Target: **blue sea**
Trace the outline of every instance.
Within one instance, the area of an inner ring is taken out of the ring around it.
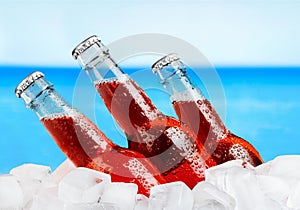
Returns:
[[[279,155],[300,154],[300,132],[298,120],[300,119],[300,67],[215,67],[214,77],[204,81],[196,74],[192,72],[191,76],[206,96],[212,100],[213,104],[222,117],[226,125],[233,133],[246,139],[257,148],[265,161],[269,161]],[[113,120],[101,100],[97,95],[87,77],[79,68],[15,66],[0,66],[0,115],[1,119],[0,162],[0,173],[8,173],[12,168],[25,163],[33,163],[47,165],[54,169],[66,158],[49,135],[33,112],[25,107],[23,100],[15,97],[14,90],[19,82],[32,72],[38,70],[45,74],[45,78],[52,82],[56,90],[71,104],[77,108],[95,122],[98,126],[112,141],[122,146],[127,146],[126,141],[122,132]],[[125,68],[124,71],[131,75],[146,92],[157,107],[166,114],[175,116],[167,94],[163,90],[154,75],[150,73],[150,68]]]

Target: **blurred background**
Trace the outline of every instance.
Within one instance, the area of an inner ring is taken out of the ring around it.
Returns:
[[[43,127],[33,112],[25,108],[23,101],[15,97],[14,89],[25,76],[36,70],[44,72],[48,80],[55,84],[56,89],[68,102],[72,103],[75,84],[80,74],[80,68],[71,55],[72,49],[83,40],[91,35],[96,34],[100,36],[104,44],[108,45],[119,39],[136,34],[149,33],[165,34],[184,40],[200,50],[215,68],[223,88],[226,104],[226,115],[222,116],[225,123],[232,132],[246,139],[256,147],[266,162],[279,155],[292,154],[300,154],[300,132],[298,120],[300,116],[300,12],[300,1],[239,1],[235,0],[195,1],[189,0],[140,2],[135,0],[127,1],[62,1],[50,0],[38,1],[31,0],[23,1],[0,1],[0,117],[1,121],[0,156],[0,173],[8,173],[10,169],[24,163],[33,163],[49,165],[53,170],[66,158]],[[96,118],[95,122],[103,132],[117,144],[127,146],[124,137],[111,118],[99,97],[95,97],[96,108],[94,111]],[[174,115],[167,95],[153,89],[145,90],[157,106],[166,114]],[[140,69],[150,70],[149,65],[156,60],[125,61],[122,66],[127,73],[133,74]],[[138,77],[140,85],[145,89],[149,77]],[[160,86],[155,79],[152,85]]]

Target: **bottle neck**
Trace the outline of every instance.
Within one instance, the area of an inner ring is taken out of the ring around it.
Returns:
[[[207,126],[203,124],[209,124],[209,128],[211,124],[212,131],[210,135],[214,136],[214,138],[218,140],[222,139],[226,136],[228,132],[225,126],[215,110],[213,108],[209,101],[205,98],[199,89],[192,84],[189,78],[186,73],[186,69],[184,64],[180,60],[176,60],[157,71],[158,76],[160,77],[161,81],[167,91],[171,95],[170,99],[180,120],[186,123],[191,127],[195,126],[193,123],[190,124],[192,118],[199,116],[198,112],[191,109],[198,109],[203,117],[199,124],[201,128]],[[198,125],[192,130],[198,131]],[[190,106],[187,104],[191,104]]]
[[[157,118],[160,113],[152,103],[151,101],[141,88],[126,74],[125,74],[111,57],[107,48],[99,41],[98,41],[80,54],[77,59],[82,67],[87,73],[94,84],[99,94],[100,94],[108,109],[121,126],[123,128],[128,127],[128,119],[135,126],[140,126],[146,122]]]
[[[104,80],[114,79],[114,78],[118,79],[124,75],[124,73],[119,67],[116,62],[112,59],[107,48],[99,41],[98,42],[94,44],[79,55],[77,59],[78,59],[80,66],[85,70],[92,81],[94,83],[98,83]]]
[[[21,95],[25,102],[26,106],[34,111],[40,119],[46,116],[53,114],[64,114],[64,115],[71,110],[71,108],[66,101],[64,101],[60,95],[53,89],[53,85],[49,82],[43,78],[41,78],[37,80],[24,91]]]
[[[200,90],[194,87],[189,78],[186,74],[186,68],[184,64],[180,61],[176,61],[172,62],[172,64],[168,65],[157,71],[157,74],[159,78],[161,83],[170,95],[170,98],[172,102],[177,101],[193,101],[204,100],[204,98]]]

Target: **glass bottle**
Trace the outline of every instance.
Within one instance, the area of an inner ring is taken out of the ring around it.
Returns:
[[[217,164],[220,164],[230,160],[239,159],[249,162],[254,166],[260,165],[263,161],[257,150],[248,142],[242,138],[235,135],[228,130],[211,104],[203,95],[200,90],[194,85],[192,83],[186,72],[186,67],[177,54],[172,53],[158,60],[152,67],[153,72],[158,76],[165,89],[170,95],[170,99],[174,109],[179,119],[186,124],[197,134],[198,138],[212,157],[213,157]]]
[[[32,109],[37,115],[39,119],[56,143],[68,158],[78,167],[85,167],[100,171],[111,175],[112,181],[118,182],[137,183],[139,192],[148,196],[150,192],[150,188],[155,185],[161,184],[166,182],[159,172],[143,155],[125,148],[122,148],[114,144],[90,120],[77,110],[73,108],[56,92],[51,83],[44,78],[44,74],[40,72],[34,72],[25,78],[17,87],[15,91],[17,97],[21,98],[25,101],[26,107]]]
[[[78,61],[83,70],[87,73],[111,114],[127,136],[129,148],[139,152],[148,157],[153,164],[159,169],[168,182],[177,181],[183,181],[191,188],[204,179],[204,171],[208,168],[217,164],[212,159],[201,144],[194,144],[197,138],[189,128],[174,118],[165,115],[157,109],[142,89],[126,74],[121,70],[117,64],[111,57],[107,48],[101,42],[97,36],[91,36],[78,45],[72,52],[73,57]]]

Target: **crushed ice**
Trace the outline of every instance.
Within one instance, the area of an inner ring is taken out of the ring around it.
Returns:
[[[52,174],[49,167],[32,164],[25,164],[11,170],[10,174],[0,175],[0,210],[7,210],[183,210],[259,210],[263,209],[282,210],[293,210],[300,209],[300,156],[294,155],[280,156],[255,168],[249,164],[238,160],[230,161],[218,166],[213,167],[205,171],[206,181],[200,183],[191,190],[183,182],[175,182],[152,187],[149,198],[143,195],[137,194],[137,186],[132,183],[111,182],[110,176],[100,172],[85,168],[77,168],[68,160],[62,163]]]

